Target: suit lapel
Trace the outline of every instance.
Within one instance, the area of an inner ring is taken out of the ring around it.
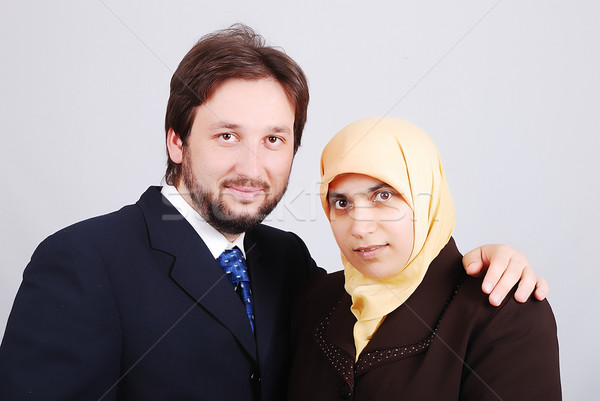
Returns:
[[[188,235],[182,244],[188,251],[183,251],[177,256],[170,275],[173,280],[200,305],[231,331],[251,357],[256,361],[256,346],[250,324],[243,305],[216,261],[203,242],[199,241],[196,232],[195,235]]]
[[[160,193],[160,187],[151,187],[142,196],[138,203],[145,216],[151,247],[172,255],[174,259],[170,273],[171,279],[199,305],[229,329],[250,356],[256,361],[256,343],[242,303],[223,273],[220,267],[204,243],[195,231],[183,217]]]
[[[351,299],[349,295],[344,291],[340,299],[319,321],[313,331],[312,337],[323,356],[340,377],[345,381],[351,391],[354,387],[354,381],[355,350],[353,338],[353,327],[356,320],[350,311]]]
[[[247,264],[250,274],[253,297],[255,317],[255,336],[257,343],[257,347],[260,360],[265,360],[272,347],[277,324],[281,324],[279,317],[279,310],[281,307],[281,294],[285,290],[282,286],[284,280],[279,277],[283,271],[283,266],[277,266],[273,267],[273,262],[262,258],[268,254],[263,252],[254,231],[250,231],[246,235],[244,244],[246,255]]]
[[[344,290],[344,292],[339,302],[331,314],[330,318],[330,323],[325,333],[326,340],[340,349],[354,361],[356,352],[353,335],[353,331],[356,320],[350,309],[352,303],[351,298]]]

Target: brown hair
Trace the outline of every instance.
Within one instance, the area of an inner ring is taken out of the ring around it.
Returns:
[[[165,121],[165,130],[167,134],[171,128],[178,134],[185,147],[192,125],[196,108],[208,99],[218,85],[229,79],[238,78],[250,80],[271,77],[277,80],[282,86],[295,107],[294,134],[294,154],[300,145],[302,133],[306,120],[309,97],[307,80],[299,65],[281,50],[266,45],[263,37],[257,34],[248,25],[236,24],[229,28],[213,32],[201,38],[184,57],[172,77]],[[175,163],[168,157],[165,179],[168,184],[175,185],[181,174],[181,165]]]

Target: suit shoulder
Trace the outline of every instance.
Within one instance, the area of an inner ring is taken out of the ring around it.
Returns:
[[[341,270],[335,272],[322,275],[317,277],[313,280],[311,282],[307,289],[313,291],[321,291],[331,289],[343,289],[345,280],[344,276],[344,272]]]
[[[79,235],[87,237],[114,235],[121,239],[123,234],[117,235],[120,233],[130,233],[132,228],[138,230],[146,227],[143,207],[156,209],[156,205],[164,205],[164,200],[160,192],[160,187],[149,187],[135,204],[129,204],[124,206],[120,209],[106,214],[93,217],[84,220],[73,224],[55,233],[59,235]]]
[[[247,232],[244,242],[247,251],[256,245],[263,255],[269,255],[270,264],[276,264],[278,269],[282,271],[281,266],[286,266],[285,270],[291,279],[292,276],[299,283],[298,291],[302,288],[307,281],[313,276],[323,274],[325,271],[317,266],[303,240],[295,234],[291,232],[285,231],[261,224],[257,227]]]
[[[457,304],[451,307],[449,326],[464,333],[464,338],[468,338],[468,351],[465,356],[465,365],[470,366],[477,375],[466,372],[460,389],[470,399],[488,399],[490,388],[494,389],[498,397],[504,399],[540,399],[549,400],[560,399],[560,385],[559,352],[556,322],[550,306],[548,302],[530,299],[524,303],[517,302],[514,298],[514,289],[507,296],[500,306],[496,307],[489,304],[487,295],[482,292],[480,279],[466,279],[456,295]],[[482,380],[487,386],[481,386]]]
[[[524,329],[536,326],[543,331],[549,329],[556,330],[556,325],[554,316],[548,300],[539,301],[532,296],[524,303],[517,302],[514,297],[517,288],[516,284],[506,296],[502,303],[497,307],[490,304],[488,296],[481,290],[482,278],[478,278],[466,276],[457,294],[456,300],[460,307],[463,311],[470,310],[471,316],[479,318],[481,324],[508,324],[514,327],[520,327]]]
[[[344,285],[344,271],[338,271],[333,273],[324,274],[314,277],[306,286],[299,297],[300,301],[308,305],[312,303],[327,304],[337,302],[342,295],[345,294]]]
[[[309,257],[311,256],[305,243],[299,236],[292,232],[286,231],[262,224],[248,233],[252,240],[258,244],[276,245],[277,248],[293,254],[299,252]]]
[[[116,211],[102,215],[89,218],[73,224],[58,231],[50,236],[79,236],[91,238],[98,236],[105,236],[113,232],[125,232],[130,228],[138,225],[140,221],[143,221],[143,215],[137,205],[127,205]]]
[[[139,208],[135,205],[127,205],[117,211],[94,217],[78,222],[59,230],[46,238],[39,244],[32,257],[32,261],[44,254],[43,259],[55,254],[61,254],[67,252],[74,255],[83,252],[88,255],[111,249],[115,251],[125,246],[130,246],[137,241],[146,241],[147,236],[145,227],[144,218]]]
[[[114,225],[121,226],[132,220],[136,220],[142,216],[140,209],[135,204],[131,204],[122,207],[121,209],[101,215],[92,217],[73,224],[62,229],[68,231],[76,231],[83,232],[100,228],[114,226]]]
[[[299,237],[294,233],[263,224],[261,224],[251,231],[252,235],[261,238],[273,238],[293,240],[297,239],[301,241]]]

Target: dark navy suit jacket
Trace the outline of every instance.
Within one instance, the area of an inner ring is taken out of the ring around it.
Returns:
[[[300,289],[310,277],[320,273],[303,242],[294,234],[262,225],[246,234],[245,247],[253,291],[255,311],[255,332],[253,336],[243,305],[210,252],[193,228],[160,193],[160,187],[150,187],[137,203],[110,214],[81,222],[58,232],[40,244],[26,270],[10,316],[0,351],[0,400],[128,400],[167,400],[171,401],[202,400],[283,400],[289,364],[288,334],[291,304]]]

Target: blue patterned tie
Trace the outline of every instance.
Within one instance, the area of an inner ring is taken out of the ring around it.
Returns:
[[[217,259],[225,274],[228,279],[233,286],[236,293],[241,293],[241,297],[245,307],[247,315],[249,319],[252,330],[254,333],[254,316],[252,295],[249,276],[247,272],[244,258],[240,249],[236,247],[235,248],[225,250]]]

